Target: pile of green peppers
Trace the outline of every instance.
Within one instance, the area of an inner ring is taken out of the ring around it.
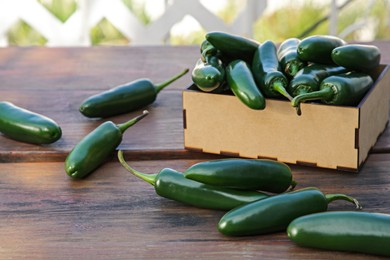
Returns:
[[[287,232],[288,237],[297,244],[303,246],[333,250],[358,252],[379,255],[390,256],[390,215],[375,213],[362,212],[360,203],[353,197],[345,194],[325,194],[319,189],[315,187],[309,187],[293,190],[297,184],[293,177],[291,169],[285,164],[277,161],[262,159],[246,159],[230,158],[200,162],[191,166],[182,172],[169,168],[164,168],[159,173],[148,174],[142,173],[128,165],[124,158],[123,153],[119,149],[117,157],[125,169],[137,177],[153,185],[157,194],[168,199],[196,207],[226,211],[216,226],[221,234],[228,236],[245,236],[262,235],[279,232]],[[354,205],[359,211],[328,211],[328,204],[336,200],[344,200]]]
[[[311,101],[316,101],[324,104],[344,106],[357,106],[374,82],[369,74],[380,65],[380,51],[375,45],[349,44],[337,37],[326,35],[315,35],[303,39],[291,38],[285,40],[278,46],[273,42],[268,40],[262,43],[242,36],[217,31],[207,33],[200,49],[201,56],[192,71],[192,79],[195,86],[201,91],[215,93],[227,93],[231,92],[245,105],[251,109],[262,110],[266,108],[266,98],[287,99],[296,110],[298,115],[301,115],[300,103]]]

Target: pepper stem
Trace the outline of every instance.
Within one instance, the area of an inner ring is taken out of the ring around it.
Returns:
[[[119,150],[118,153],[118,158],[123,167],[137,177],[149,183],[154,186],[155,186],[157,174],[148,174],[142,173],[134,169],[127,164],[123,156],[123,154],[122,150]]]
[[[329,205],[332,201],[339,200],[344,200],[353,203],[356,207],[356,209],[362,209],[362,207],[358,200],[350,196],[343,194],[329,194],[325,195],[326,199]]]
[[[291,191],[295,189],[295,188],[298,183],[299,182],[297,182],[294,180],[292,180],[291,183],[289,190]]]
[[[278,92],[291,101],[293,99],[289,93],[287,91],[284,86],[285,86],[282,81],[278,80],[277,80],[273,82],[272,81],[272,86],[274,90]]]
[[[289,62],[286,66],[286,67],[285,71],[288,72],[286,73],[292,77],[296,76],[295,75],[301,68],[300,64],[299,64],[296,62]]]
[[[292,106],[297,108],[297,114],[300,115],[300,113],[298,113],[298,109],[300,112],[300,104],[307,101],[314,100],[328,100],[332,99],[334,95],[334,90],[330,87],[326,87],[320,90],[307,93],[305,93],[295,96],[291,101]]]
[[[155,85],[156,92],[158,93],[164,88],[181,77],[186,74],[189,70],[188,68],[187,68],[180,73],[165,81],[161,83]]]
[[[148,115],[150,113],[146,110],[144,110],[142,114],[124,123],[120,124],[117,125],[117,126],[121,132],[122,133],[124,133],[128,128],[136,123]]]

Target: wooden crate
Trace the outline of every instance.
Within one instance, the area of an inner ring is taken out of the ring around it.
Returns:
[[[374,85],[362,100],[358,106],[354,107],[335,106],[312,103],[305,103],[301,105],[302,115],[298,116],[289,101],[269,99],[266,100],[266,110],[252,110],[245,106],[234,95],[206,93],[194,90],[183,90],[184,145],[186,149],[237,157],[254,158],[269,158],[287,163],[351,171],[358,171],[376,142],[378,137],[386,127],[389,116],[390,76],[390,65],[381,65],[372,75],[375,80]]]

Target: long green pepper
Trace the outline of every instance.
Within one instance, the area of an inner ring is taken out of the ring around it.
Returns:
[[[11,139],[23,142],[35,144],[50,144],[55,142],[60,139],[62,135],[62,131],[59,125],[53,120],[45,116],[28,110],[15,105],[6,101],[0,102],[0,132]]]
[[[300,59],[298,57],[297,49],[300,42],[301,42],[299,39],[295,38],[289,38],[282,42],[277,51],[278,60],[279,60],[282,71],[289,77],[294,77],[297,72],[306,66],[307,66],[307,62],[303,61]]]
[[[84,116],[93,118],[95,117],[99,117],[103,118],[117,115],[133,111],[151,104],[155,101],[159,92],[167,86],[187,73],[190,70],[186,69],[185,70],[173,77],[162,83],[155,85],[148,79],[140,79],[115,87],[92,96],[83,101],[80,106],[79,110]]]
[[[213,31],[206,34],[205,36],[206,40],[212,44],[215,48],[219,50],[226,59],[231,61],[237,59],[245,60],[247,62],[251,63],[254,53],[259,45],[257,41],[239,35],[231,34],[224,32],[217,31]]]
[[[275,44],[271,41],[266,41],[258,47],[253,57],[252,68],[253,75],[257,84],[261,91],[266,97],[275,98],[283,96],[291,101],[292,98],[286,89],[288,85],[288,81],[285,75],[282,73],[277,55],[277,50]]]
[[[286,230],[291,221],[298,217],[314,213],[326,211],[329,203],[335,200],[345,200],[354,204],[358,208],[362,208],[357,200],[344,194],[323,194],[319,189],[312,187],[281,194],[275,195],[260,201],[255,201],[233,209],[225,214],[220,220],[218,224],[218,230],[223,234],[231,236],[258,235]]]
[[[145,174],[138,171],[129,166],[124,159],[122,151],[118,151],[118,158],[123,167],[137,177],[153,185],[157,194],[163,197],[196,207],[220,210],[229,210],[241,205],[258,200],[261,200],[269,197],[268,195],[260,192],[252,191],[243,191],[209,185],[185,178],[183,174],[170,168],[164,168],[159,173],[153,174]]]
[[[312,214],[300,217],[291,222],[287,229],[288,237],[294,242],[301,246],[321,249],[342,251],[355,252],[385,256],[390,256],[390,215],[386,214],[365,212],[343,211],[337,211],[333,212],[327,212]]]
[[[185,177],[196,181],[215,186],[220,186],[243,190],[258,190],[267,192],[278,193],[285,192],[287,189],[295,187],[296,183],[293,179],[292,173],[290,167],[284,163],[272,160],[262,159],[250,159],[228,158],[226,159],[212,160],[198,163],[193,165],[184,171],[183,173]]]
[[[368,73],[375,68],[380,65],[381,53],[379,48],[373,45],[353,44],[350,44],[342,46],[333,49],[331,56],[333,61],[337,64],[345,67],[349,69],[358,71]]]
[[[74,147],[65,160],[65,170],[68,175],[73,178],[83,178],[91,173],[106,161],[109,156],[113,153],[122,140],[123,133],[130,127],[135,124],[143,118],[148,115],[148,111],[145,110],[142,114],[122,124],[117,125],[110,121],[105,122],[99,126],[87,135]]]
[[[248,107],[252,109],[258,110],[262,110],[266,107],[266,102],[264,97],[262,93],[258,88],[254,79],[248,63],[242,60],[234,60],[227,65],[226,70],[226,75],[228,84],[230,88],[236,97],[244,104]]]
[[[322,103],[332,105],[353,106],[358,104],[373,84],[372,78],[368,75],[364,73],[356,72],[349,72],[344,74],[334,75],[326,78],[322,81],[320,86],[320,90],[308,93],[306,93],[296,96],[291,102],[293,107],[299,107],[302,102],[313,100],[318,100]],[[300,109],[296,110],[300,112]]]

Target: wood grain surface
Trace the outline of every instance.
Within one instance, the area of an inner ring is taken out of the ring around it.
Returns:
[[[200,259],[241,259],[245,258],[270,259],[381,259],[375,256],[301,248],[291,243],[284,232],[269,235],[233,238],[220,235],[215,226],[224,212],[191,207],[157,196],[153,187],[130,174],[120,165],[115,156],[95,172],[83,180],[72,180],[65,174],[63,162],[68,153],[80,139],[105,120],[84,118],[78,111],[78,106],[86,97],[117,85],[143,77],[160,82],[186,68],[192,68],[199,56],[198,46],[164,47],[143,47],[46,48],[0,48],[0,99],[10,101],[20,106],[53,118],[63,128],[63,137],[54,144],[38,146],[17,142],[0,135],[0,259]],[[192,82],[189,73],[160,93],[155,103],[147,107],[151,114],[127,131],[119,148],[124,150],[129,163],[142,172],[153,173],[167,167],[182,171],[194,163],[219,157],[215,155],[186,151],[183,146],[182,91]],[[365,211],[390,213],[390,131],[386,129],[371,152],[361,171],[356,174],[299,166],[292,166],[293,173],[299,184],[297,188],[316,186],[326,193],[345,193],[356,197],[363,205]],[[374,42],[383,52],[382,63],[390,63],[390,42]],[[142,110],[110,118],[113,122],[120,123],[140,114]],[[341,202],[335,202],[330,205],[330,210],[354,209],[351,205]]]

